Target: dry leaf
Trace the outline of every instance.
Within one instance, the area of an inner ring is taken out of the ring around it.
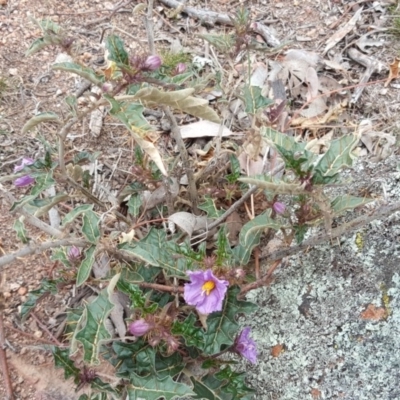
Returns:
[[[343,26],[333,35],[328,39],[326,46],[323,52],[323,54],[325,54],[345,37],[355,26],[357,22],[360,17],[363,10],[362,6],[347,23]]]
[[[398,78],[399,76],[399,70],[400,62],[400,58],[396,57],[394,61],[390,64],[389,65],[389,76],[384,85],[386,87],[388,86],[391,81]]]
[[[181,126],[180,129],[181,135],[183,139],[189,138],[212,137],[220,135],[221,124],[217,124],[217,123],[205,120],[201,120],[196,122],[186,125]],[[221,136],[223,137],[232,135],[234,133],[230,129],[223,125],[222,126],[222,132]]]
[[[361,314],[361,318],[365,320],[378,321],[379,321],[385,318],[387,314],[385,309],[381,307],[377,308],[374,304],[369,304],[366,310],[364,310]]]
[[[282,344],[277,344],[271,348],[271,355],[276,358],[279,357],[282,352],[284,348],[284,345]]]

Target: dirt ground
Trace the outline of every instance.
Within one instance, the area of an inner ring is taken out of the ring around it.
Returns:
[[[378,83],[366,86],[358,102],[342,111],[343,133],[352,132],[362,120],[371,122],[375,134],[370,134],[368,144],[360,144],[360,154],[364,163],[362,187],[368,188],[369,175],[372,183],[389,181],[395,186],[398,161],[400,123],[397,116],[400,108],[399,81],[394,80],[385,87],[390,65],[398,54],[399,40],[388,29],[393,26],[394,16],[400,12],[396,1],[289,0],[253,1],[218,0],[213,2],[188,0],[187,5],[232,15],[240,4],[248,8],[253,19],[269,27],[282,44],[289,43],[274,55],[260,53],[255,61],[263,63],[280,58],[289,48],[308,50],[321,55],[332,37],[362,8],[361,17],[338,44],[327,51],[324,57],[332,62],[325,72],[344,86],[357,85],[366,68],[347,56],[346,50],[363,37],[365,55],[378,59],[382,64],[382,70],[376,69],[370,80]],[[128,1],[110,17],[118,1],[58,1],[0,0],[0,176],[11,174],[14,166],[25,156],[35,158],[41,155],[41,143],[56,141],[56,126],[47,125],[40,130],[21,135],[21,127],[37,112],[50,111],[63,112],[63,97],[76,91],[80,84],[75,77],[50,69],[60,52],[55,48],[48,48],[30,57],[23,55],[30,44],[40,36],[40,31],[30,18],[49,18],[63,26],[79,45],[82,61],[94,66],[102,65],[105,52],[100,42],[103,33],[114,32],[123,38],[128,49],[133,52],[146,48],[146,35],[141,14],[131,12],[139,1]],[[71,288],[65,287],[56,295],[44,300],[23,324],[19,317],[20,305],[26,301],[28,291],[38,288],[44,278],[51,277],[55,266],[48,253],[20,259],[8,265],[1,271],[5,278],[3,293],[5,301],[4,318],[8,360],[16,399],[77,399],[79,395],[68,381],[64,380],[62,370],[56,370],[47,346],[56,344],[61,335],[58,329],[60,318],[68,302]],[[286,346],[286,361],[295,368],[295,363],[288,354],[300,344],[282,333],[285,327],[277,322],[279,313],[285,312],[285,306],[277,307],[273,300],[289,293],[283,290],[288,284],[280,271],[275,292],[254,295],[257,302],[272,306],[273,319],[258,314],[256,320],[262,325],[269,321],[280,326],[280,333],[270,332],[263,340],[260,332],[263,362],[251,370],[250,382],[258,390],[257,399],[295,400],[300,399],[399,399],[399,392],[387,392],[381,397],[368,397],[366,387],[355,390],[338,380],[345,388],[334,392],[320,376],[302,386],[302,377],[292,377],[287,390],[277,387],[284,383],[277,375],[285,376],[282,365],[278,365],[279,348],[275,349],[276,357],[270,355],[271,348],[278,345]],[[155,43],[157,48],[179,47],[194,57],[210,54],[210,48],[198,35],[202,33],[222,33],[231,29],[225,25],[202,26],[197,19],[184,14],[179,19],[169,18],[170,8],[155,0]],[[128,165],[132,155],[132,149],[121,129],[106,120],[104,126],[111,133],[103,132],[99,139],[88,136],[88,120],[71,132],[69,150],[100,150],[104,169],[110,169],[118,161],[122,169]],[[7,199],[0,198],[0,252],[7,254],[21,247],[12,228],[16,216],[10,215]],[[328,275],[333,278],[344,273],[337,264],[346,263],[343,253],[335,262],[335,250],[326,248],[320,257],[332,265]],[[389,290],[400,260],[397,254],[386,278],[376,277],[375,286],[384,281]],[[125,182],[125,176],[116,174],[112,190],[118,191]],[[24,194],[24,189],[17,189],[5,183],[5,187],[17,198]],[[40,241],[41,232],[29,227],[29,234]],[[367,307],[367,296],[362,295],[358,307]],[[387,249],[399,239],[389,234]],[[399,199],[399,191],[393,191],[388,201]],[[300,285],[298,289],[303,301],[308,295]],[[0,383],[0,399],[5,398],[5,389]],[[347,277],[340,277],[343,288],[348,284]],[[311,279],[311,271],[307,277],[298,278],[304,283]],[[385,133],[395,140],[387,145]],[[373,192],[382,197],[382,190],[374,188]],[[267,371],[270,379],[259,381]],[[370,270],[364,265],[363,274],[371,274]],[[354,253],[347,253],[351,258],[358,252],[353,246]],[[379,241],[379,228],[373,237]],[[342,327],[350,313],[340,321]],[[254,34],[254,38],[261,42],[263,38]],[[379,290],[375,290],[375,300],[379,298]],[[294,322],[284,318],[288,326]],[[399,367],[395,359],[390,365]],[[338,72],[338,65],[346,70]],[[275,374],[270,368],[275,364]],[[324,259],[329,252],[331,259]],[[316,260],[307,260],[314,265]],[[314,351],[313,363],[317,357]]]

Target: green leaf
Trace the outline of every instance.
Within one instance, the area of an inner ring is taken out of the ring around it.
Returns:
[[[142,204],[142,202],[140,194],[133,194],[130,198],[128,202],[128,210],[131,215],[135,217],[137,217],[138,216],[140,212],[140,208]]]
[[[201,35],[197,35],[202,38],[208,42],[212,45],[219,51],[223,53],[230,53],[234,47],[235,43],[235,35],[229,34],[222,34],[218,35],[208,34],[199,34]]]
[[[240,399],[249,394],[255,392],[254,390],[248,387],[245,383],[245,373],[241,373],[239,372],[233,371],[229,365],[228,365],[222,369],[215,374],[215,378],[221,381],[226,382],[222,387],[222,391],[225,393],[232,394],[234,399]]]
[[[99,223],[100,219],[99,218],[94,211],[90,210],[86,211],[83,216],[83,221],[82,232],[85,236],[88,241],[92,243],[96,244],[100,238],[101,234],[100,235]]]
[[[129,400],[139,400],[143,399],[150,400],[157,400],[161,398],[166,400],[170,400],[180,396],[191,396],[195,394],[190,387],[182,383],[175,382],[169,375],[162,379],[153,376],[141,377],[133,373],[130,376],[130,385],[127,387]]]
[[[65,96],[64,100],[69,107],[74,117],[77,117],[78,113],[78,105],[76,96],[72,95],[70,95],[66,97]]]
[[[187,244],[178,245],[172,240],[168,241],[164,230],[152,228],[147,236],[139,242],[132,244],[124,243],[118,246],[119,248],[127,251],[151,265],[159,266],[163,268],[166,275],[179,277],[187,279],[186,271],[191,270],[196,267],[202,258],[202,255],[189,250]]]
[[[85,252],[85,257],[80,266],[79,267],[76,280],[76,286],[78,287],[82,285],[89,278],[92,267],[94,263],[95,259],[96,246],[92,245],[94,246],[89,247]]]
[[[248,241],[246,246],[244,246],[239,243],[233,250],[233,256],[237,265],[247,265],[250,259],[252,252],[255,247],[259,245],[261,236],[262,235],[262,231],[258,231],[251,235],[251,240]]]
[[[156,354],[155,363],[155,372],[158,378],[162,379],[167,376],[174,377],[182,371],[184,367],[184,363],[181,356],[177,351],[169,356],[165,357],[159,354]]]
[[[196,395],[193,399],[208,400],[232,400],[232,396],[222,392],[222,384],[224,383],[214,377],[208,375],[201,380],[199,380],[192,376],[190,378],[193,384],[193,390]]]
[[[198,208],[206,212],[208,217],[211,218],[217,218],[221,216],[224,212],[224,210],[217,210],[215,202],[211,197],[207,196],[204,199],[205,202],[199,205]]]
[[[142,114],[144,108],[142,105],[134,103],[118,102],[110,96],[104,95],[104,96],[110,103],[112,107],[110,111],[110,114],[122,122],[129,131],[136,142],[144,152],[146,152],[165,176],[168,175],[161,156],[156,147],[150,142],[144,139],[146,133],[145,131],[151,128],[147,121]]]
[[[53,346],[52,353],[54,358],[55,366],[64,370],[64,379],[67,380],[71,377],[75,377],[74,378],[75,383],[78,383],[79,379],[80,369],[75,366],[73,361],[69,357],[69,349],[60,349],[59,347]]]
[[[44,199],[40,199],[42,202],[37,211],[35,211],[34,216],[39,217],[40,217],[46,214],[56,205],[61,202],[67,201],[70,197],[66,194],[60,193],[60,194]],[[35,203],[39,199],[35,199],[32,203],[37,206],[41,203]]]
[[[50,67],[54,70],[59,70],[76,74],[96,85],[100,87],[104,80],[102,76],[96,74],[94,70],[72,62],[64,62],[62,63],[57,63]]]
[[[87,161],[92,162],[93,162],[100,156],[101,152],[98,151],[96,152],[91,153],[86,151],[82,151],[74,155],[73,159],[73,163],[76,164],[82,163]]]
[[[52,176],[52,171],[49,172],[49,173],[38,176],[35,180],[36,182],[34,186],[32,187],[31,191],[31,195],[36,197],[37,196],[45,190],[49,188],[55,184],[55,182]]]
[[[270,99],[265,97],[261,95],[262,89],[257,86],[245,86],[244,91],[245,112],[251,114],[256,114],[259,109],[263,109],[274,102]]]
[[[230,156],[231,172],[232,170],[231,174],[227,175],[226,177],[229,183],[235,183],[240,176],[241,174],[241,170],[240,163],[236,155],[232,154]]]
[[[197,117],[215,122],[219,124],[220,123],[220,119],[215,111],[209,106],[209,102],[206,100],[192,96],[194,89],[190,88],[174,91],[165,92],[154,87],[147,87],[139,90],[132,98],[132,100],[140,100],[143,105],[150,108],[161,104],[166,105],[178,110]]]
[[[193,346],[199,348],[203,348],[205,342],[203,329],[194,325],[198,322],[195,316],[192,312],[183,322],[178,321],[174,321],[170,332],[174,335],[178,335],[183,337],[187,346]]]
[[[41,300],[47,293],[55,294],[58,292],[57,285],[58,282],[54,280],[50,280],[44,279],[41,283],[40,288],[29,292],[28,298],[26,302],[22,304],[21,309],[21,319],[24,321],[28,315],[31,310],[36,306],[37,302]]]
[[[39,124],[45,122],[53,121],[60,122],[59,119],[58,115],[52,112],[47,112],[43,113],[40,113],[36,115],[27,121],[23,127],[21,133],[24,134]]]
[[[318,156],[306,149],[306,143],[301,143],[296,141],[294,137],[279,132],[269,127],[263,127],[259,130],[261,135],[267,143],[275,147],[278,145],[286,150],[291,152],[297,157],[301,156],[307,159],[307,162],[303,163],[302,167],[304,171],[308,170],[312,165]]]
[[[51,258],[52,261],[60,261],[63,265],[67,267],[71,267],[71,265],[68,259],[66,252],[66,248],[64,247],[60,247],[58,248],[53,248]]]
[[[239,181],[259,187],[268,191],[275,195],[276,194],[296,195],[303,194],[310,194],[305,190],[303,185],[295,183],[288,183],[284,181],[264,175],[265,176],[246,177],[242,177],[238,179]]]
[[[10,207],[10,212],[17,210],[17,209],[22,207],[27,203],[33,200],[38,196],[35,195],[26,195],[28,196],[24,196],[21,200],[14,202],[11,208]]]
[[[93,209],[93,204],[84,204],[75,208],[67,214],[65,216],[62,221],[62,226],[63,228],[67,225],[72,222],[81,214],[83,214]]]
[[[357,207],[362,206],[369,203],[373,201],[373,199],[355,197],[350,195],[343,195],[335,198],[331,203],[331,207],[333,210],[335,214],[339,214],[346,210],[351,210]]]
[[[335,140],[331,142],[328,150],[319,161],[316,167],[315,166],[315,171],[319,172],[323,176],[333,176],[337,174],[342,168],[351,166],[355,157],[352,153],[354,149],[357,145],[359,141],[359,137],[355,135],[347,135]]]
[[[23,243],[25,244],[29,242],[29,238],[27,235],[27,234],[23,220],[23,216],[21,219],[21,217],[15,221],[13,227],[14,230],[16,231],[18,239]]]
[[[240,244],[245,247],[249,245],[253,240],[253,236],[267,228],[271,228],[275,230],[279,230],[282,225],[275,220],[270,217],[272,210],[270,209],[245,224],[241,230],[239,237]]]
[[[223,226],[219,229],[216,246],[217,247],[216,252],[216,265],[220,266],[222,265],[229,260],[232,253],[228,238],[226,231],[226,228],[227,227]]]
[[[118,290],[128,295],[131,301],[130,307],[134,310],[139,309],[145,314],[153,314],[157,308],[157,304],[153,303],[154,304],[148,304],[148,299],[140,288],[135,284],[133,284],[123,279],[120,279],[117,285]]]
[[[301,244],[303,241],[306,233],[308,229],[307,225],[293,225],[293,228],[295,232],[295,237],[297,244]]]
[[[129,65],[129,58],[128,54],[125,49],[124,44],[122,40],[119,36],[115,35],[111,35],[106,38],[106,48],[109,52],[108,59],[122,65]]]
[[[204,334],[205,338],[205,345],[203,349],[204,352],[209,355],[215,355],[228,346],[232,346],[240,328],[240,327],[236,320],[239,313],[248,314],[255,311],[256,305],[250,302],[237,300],[237,297],[240,291],[239,287],[231,287],[228,290],[224,303],[222,311],[213,313],[210,314],[207,319],[207,330]]]
[[[77,330],[82,326],[82,327],[74,336],[73,340],[78,341],[83,345],[84,357],[84,361],[92,365],[100,363],[99,356],[100,345],[105,341],[111,339],[112,336],[105,326],[105,322],[115,305],[111,299],[115,287],[120,275],[118,274],[113,277],[108,286],[108,287],[102,290],[97,298],[91,303],[86,305],[82,316],[78,324]]]

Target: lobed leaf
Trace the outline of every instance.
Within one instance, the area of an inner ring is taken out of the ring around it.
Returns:
[[[85,257],[83,261],[81,263],[78,270],[76,281],[76,286],[78,287],[85,283],[88,278],[89,278],[91,270],[95,260],[96,246],[92,245],[94,246],[89,247],[85,252]]]
[[[104,341],[111,339],[112,336],[105,326],[105,322],[115,305],[112,299],[112,295],[120,275],[116,274],[111,280],[107,288],[103,289],[95,300],[91,303],[86,305],[81,318],[78,323],[77,330],[74,335],[73,341],[78,341],[83,345],[84,361],[92,365],[100,363],[99,356],[100,347]],[[74,348],[73,343],[70,347]]]
[[[100,219],[99,218],[94,211],[90,210],[87,210],[83,215],[83,221],[82,232],[88,241],[95,244],[99,241],[101,234],[100,235],[99,223]]]

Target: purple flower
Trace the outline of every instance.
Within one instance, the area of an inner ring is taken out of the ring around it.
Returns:
[[[178,75],[184,73],[186,70],[186,65],[183,63],[178,63],[175,68],[174,71],[174,75]]]
[[[14,173],[19,172],[24,169],[25,165],[26,166],[32,165],[35,161],[32,159],[28,157],[23,157],[21,164],[17,165],[15,165],[14,169]]]
[[[144,63],[143,68],[144,70],[153,71],[157,70],[160,66],[161,66],[162,62],[160,57],[156,55],[152,55],[148,57],[147,58]]]
[[[216,311],[221,311],[224,298],[229,284],[228,281],[221,280],[214,276],[211,269],[204,271],[187,271],[191,281],[192,282],[184,285],[184,298],[187,304],[195,306],[198,311],[202,314],[209,314]]]
[[[153,324],[147,322],[143,319],[140,319],[133,322],[129,325],[129,332],[133,335],[139,337],[144,335],[150,331],[154,326]]]
[[[68,260],[73,263],[77,261],[81,258],[81,253],[79,248],[75,246],[73,246],[68,250],[67,257],[68,255]]]
[[[26,175],[19,178],[18,178],[14,181],[14,185],[18,187],[22,187],[30,185],[34,183],[35,181],[35,179],[29,175]]]
[[[237,338],[234,345],[234,351],[244,357],[252,363],[255,364],[257,361],[257,354],[256,343],[249,336],[251,328],[249,327],[245,327]]]
[[[284,204],[280,202],[275,202],[272,207],[274,211],[278,214],[282,214],[284,213],[286,208],[285,204]]]

